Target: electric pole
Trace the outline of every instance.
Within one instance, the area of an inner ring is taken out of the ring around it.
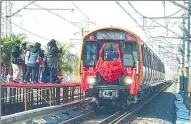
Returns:
[[[11,17],[7,17],[11,15],[11,11],[12,5],[11,1],[2,1],[1,10],[1,23],[2,21],[1,26],[2,30],[1,28],[2,32],[1,30],[1,36],[4,37],[10,36],[12,34],[12,30]]]
[[[188,1],[188,30],[187,28],[188,32],[188,36],[186,37],[188,37],[187,44],[187,60],[186,61],[188,65],[187,66],[186,70],[187,84],[188,84],[187,87],[186,91],[189,91],[185,93],[188,94],[186,96],[187,98],[187,96],[190,97],[190,94],[187,93],[190,92],[190,88],[189,75],[189,66],[190,52],[190,7],[191,1],[189,0]]]
[[[0,36],[0,84],[1,82],[1,78],[2,80],[1,75],[1,60],[2,62],[1,55],[1,43],[2,39],[1,35]],[[0,86],[0,124],[2,124],[1,117],[2,106],[1,103],[2,99],[1,101],[1,83]],[[0,19],[2,15],[1,16],[2,12],[2,1],[0,1]],[[1,34],[1,19],[0,21],[0,34]]]
[[[182,57],[182,67],[181,71],[182,79],[182,84],[180,84],[182,87],[181,92],[180,90],[181,94],[184,90],[185,92],[185,85],[184,76],[184,72],[185,64],[184,66],[185,56],[185,33],[183,32],[182,46],[182,51],[181,49]],[[182,23],[184,28],[185,26],[185,18],[183,18],[183,22]]]

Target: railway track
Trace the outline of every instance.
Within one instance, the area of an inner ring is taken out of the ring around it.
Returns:
[[[51,106],[42,108],[36,109],[31,110],[18,113],[10,115],[4,116],[1,119],[2,123],[5,124],[19,124],[27,122],[31,120],[41,120],[41,117],[44,117],[46,115],[48,117],[56,116],[54,115],[60,113],[65,113],[78,110],[83,110],[85,111],[81,111],[85,113],[87,110],[84,110],[84,106],[86,107],[86,102],[90,101],[91,99],[92,98],[88,98],[83,100],[73,101],[73,102],[62,105]]]
[[[167,85],[162,86],[162,87],[156,94],[151,97],[150,97],[147,99],[140,101],[136,104],[129,106],[131,107],[123,110],[116,111],[109,114],[101,114],[103,113],[97,114],[92,111],[89,111],[89,112],[75,117],[65,121],[60,124],[128,124],[132,122],[136,117],[136,113],[142,109],[145,105],[152,101],[155,97],[159,95],[159,93],[163,91],[171,85],[172,83],[169,82]]]

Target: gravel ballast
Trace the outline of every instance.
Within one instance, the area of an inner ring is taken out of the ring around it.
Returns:
[[[138,113],[137,112],[137,117],[133,122],[132,120],[131,124],[173,124],[175,120],[175,97],[174,93],[176,93],[176,84],[172,84],[167,90],[161,93],[149,103]]]

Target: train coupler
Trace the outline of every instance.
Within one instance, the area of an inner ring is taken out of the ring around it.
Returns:
[[[127,100],[127,104],[136,103],[137,103],[138,100],[137,95],[132,95],[134,96],[128,96]]]

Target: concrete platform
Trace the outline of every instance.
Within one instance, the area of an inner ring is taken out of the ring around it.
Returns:
[[[176,124],[190,124],[191,123],[189,113],[189,111],[186,107],[183,102],[183,98],[181,94],[175,94],[176,99],[175,104],[176,109],[175,107],[176,111]]]

